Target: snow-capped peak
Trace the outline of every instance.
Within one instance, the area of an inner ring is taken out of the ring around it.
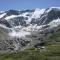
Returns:
[[[45,10],[46,9],[40,9],[36,8],[32,16],[34,18],[39,18],[41,14],[43,14]]]
[[[60,7],[52,7],[50,8],[55,8],[60,9]]]
[[[60,10],[60,7],[51,7],[46,11],[45,12],[47,13],[51,11],[52,9],[56,9],[55,10],[57,9]]]

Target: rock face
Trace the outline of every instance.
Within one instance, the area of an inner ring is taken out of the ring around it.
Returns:
[[[26,10],[22,11],[10,10],[0,13],[0,50],[8,51],[23,50],[30,47],[35,46],[37,45],[35,44],[39,45],[37,44],[43,42],[44,38],[42,38],[48,35],[46,34],[53,33],[54,33],[56,29],[54,28],[57,28],[60,24],[60,7],[53,7],[45,9],[44,9]]]

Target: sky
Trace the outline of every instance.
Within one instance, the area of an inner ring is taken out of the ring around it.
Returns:
[[[0,11],[3,11],[13,9],[17,10],[30,9],[41,8],[42,10],[42,8],[55,7],[60,7],[60,0],[0,0]]]

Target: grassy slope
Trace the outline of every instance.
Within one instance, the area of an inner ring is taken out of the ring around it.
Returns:
[[[51,45],[47,46],[44,47],[46,47],[44,51],[43,49],[39,50],[34,48],[28,49],[27,50],[16,53],[7,54],[9,53],[5,54],[1,54],[0,56],[0,60],[60,60],[60,46],[58,45]]]
[[[50,46],[48,41],[45,47],[45,49],[39,49],[33,48],[27,49],[24,51],[22,51],[17,53],[13,53],[9,54],[10,53],[4,54],[0,54],[0,60],[60,60],[60,44],[50,44]],[[48,39],[51,40],[55,41],[60,43],[60,31],[57,32],[49,37]]]

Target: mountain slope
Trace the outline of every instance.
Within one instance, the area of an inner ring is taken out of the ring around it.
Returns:
[[[0,41],[1,43],[5,43],[4,44],[1,44],[0,47],[1,45],[5,47],[6,47],[6,49],[1,49],[4,50],[25,50],[23,49],[28,48],[34,46],[39,43],[44,42],[44,40],[48,34],[49,37],[50,33],[54,33],[53,32],[55,33],[58,29],[56,28],[60,28],[57,26],[60,26],[60,7],[52,7],[50,8],[44,9],[40,9],[36,8],[38,9],[26,10],[20,11],[14,10],[10,10],[3,12],[1,12],[0,17],[0,38],[1,36]],[[5,44],[5,46],[3,45]]]

